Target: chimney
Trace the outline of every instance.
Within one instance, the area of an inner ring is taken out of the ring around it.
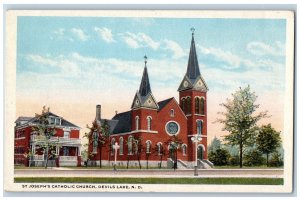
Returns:
[[[101,118],[101,105],[96,105],[96,120],[99,120],[100,122]]]

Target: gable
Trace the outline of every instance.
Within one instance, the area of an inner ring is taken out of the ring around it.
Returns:
[[[188,77],[185,75],[178,89],[178,91],[186,90],[189,89],[193,88],[193,85]]]
[[[136,108],[141,106],[141,100],[139,96],[138,97],[138,92],[137,92],[133,100],[131,108]]]
[[[201,75],[196,79],[193,89],[206,92],[207,90],[208,92],[208,88],[202,76]]]
[[[168,115],[169,115],[172,108],[174,110],[175,114],[175,116],[179,116],[177,115],[184,117],[186,119],[187,119],[180,106],[174,97],[173,98],[167,99],[158,103],[160,105],[164,105],[164,107],[159,109],[158,114],[159,115],[163,115],[161,116]]]

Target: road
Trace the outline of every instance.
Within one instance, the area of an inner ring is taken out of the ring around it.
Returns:
[[[15,169],[15,177],[147,177],[158,178],[181,177],[194,177],[194,170],[156,170],[144,170],[146,169],[138,170],[137,169],[131,170],[123,170],[125,169],[115,171],[111,170],[103,169],[83,169],[61,168],[50,168],[48,169]],[[241,178],[245,177],[262,178],[283,178],[283,169],[198,169],[198,177],[212,178],[217,177],[224,177],[222,178],[231,177],[236,177]]]

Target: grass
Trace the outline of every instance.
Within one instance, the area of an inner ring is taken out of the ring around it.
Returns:
[[[283,166],[279,167],[268,167],[265,165],[261,165],[263,166],[244,166],[241,168],[238,166],[214,166],[214,169],[281,169],[285,168]]]
[[[234,185],[283,185],[283,178],[114,178],[94,178],[78,177],[74,178],[70,177],[27,177],[16,177],[15,180],[16,183],[101,183],[112,184],[110,183],[119,184],[177,184],[213,184]]]

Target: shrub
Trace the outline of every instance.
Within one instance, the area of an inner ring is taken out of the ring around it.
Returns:
[[[228,151],[224,149],[220,148],[222,149],[218,149],[214,152],[210,152],[209,155],[209,159],[214,165],[219,166],[224,165],[228,165],[229,158],[230,156]]]
[[[239,165],[239,156],[237,155],[233,155],[235,156],[230,156],[229,161],[229,165],[234,166]]]
[[[283,158],[279,152],[276,152],[272,154],[272,157],[270,161],[269,162],[269,166],[274,167],[280,167],[284,165],[284,163]]]
[[[259,166],[264,164],[265,162],[265,160],[263,156],[262,157],[262,153],[257,150],[253,150],[249,151],[246,155],[245,153],[244,158],[243,164],[246,166]]]

